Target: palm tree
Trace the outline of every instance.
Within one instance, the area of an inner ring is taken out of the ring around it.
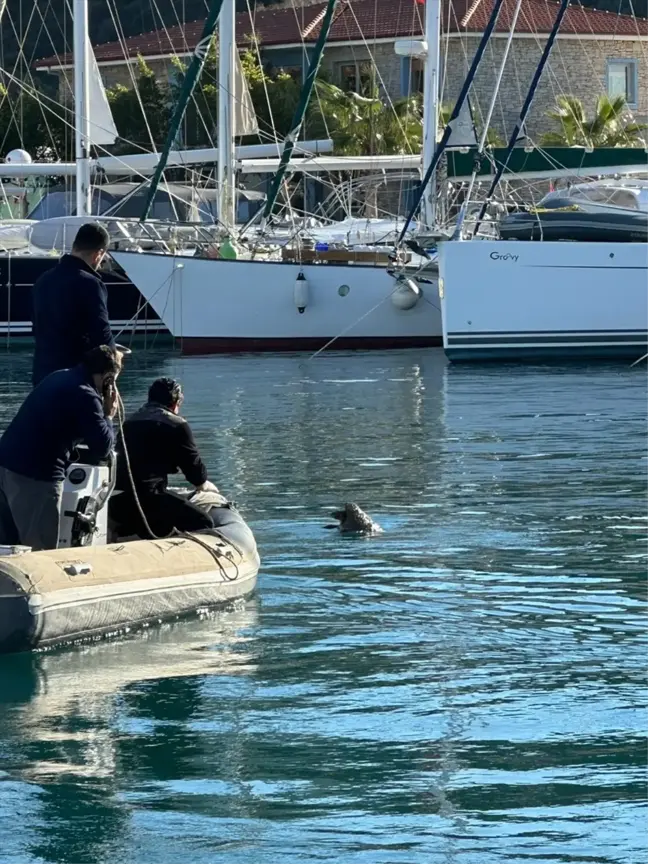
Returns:
[[[422,146],[423,133],[422,124],[422,104],[419,96],[412,96],[399,99],[388,105],[381,100],[376,91],[369,97],[346,91],[319,78],[316,82],[316,91],[309,114],[309,124],[318,120],[327,129],[334,143],[335,152],[341,155],[379,155],[420,153]]]
[[[604,94],[598,98],[594,117],[588,120],[581,100],[574,96],[564,95],[557,98],[555,110],[547,112],[547,116],[559,124],[561,131],[545,133],[541,139],[542,146],[566,147],[578,146],[589,147],[628,147],[644,145],[644,137],[640,134],[647,128],[645,124],[635,123],[630,117],[626,101],[623,96],[610,97]]]

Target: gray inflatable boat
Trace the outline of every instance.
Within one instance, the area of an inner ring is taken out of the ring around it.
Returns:
[[[95,545],[69,545],[53,550],[33,552],[27,547],[3,547],[0,556],[0,652],[21,651],[117,633],[126,629],[195,612],[199,609],[229,604],[254,592],[260,561],[254,536],[238,511],[218,496],[214,506],[206,492],[205,501],[195,501],[210,513],[215,527],[210,531],[155,540],[137,540]],[[87,521],[87,499],[79,497],[79,510]],[[78,471],[85,466],[74,465],[67,472]],[[65,510],[72,520],[76,511]],[[78,536],[72,529],[67,535]]]

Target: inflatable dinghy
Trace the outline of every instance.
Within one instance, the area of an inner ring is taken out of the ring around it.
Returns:
[[[236,509],[217,494],[199,493],[190,499],[211,514],[215,530],[157,540],[131,540],[107,544],[106,490],[110,468],[76,464],[69,467],[64,490],[59,549],[33,552],[27,547],[1,547],[0,562],[0,651],[20,651],[109,634],[132,627],[194,612],[199,609],[227,604],[253,593],[260,563],[254,536]],[[92,509],[97,500],[101,509]]]
[[[594,242],[648,242],[648,214],[641,212],[619,210],[615,212],[603,210],[599,212],[589,212],[579,207],[566,199],[555,199],[547,209],[540,208],[534,212],[521,212],[509,214],[499,224],[499,235],[502,240],[565,241]]]

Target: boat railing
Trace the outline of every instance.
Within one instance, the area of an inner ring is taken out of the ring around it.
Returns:
[[[114,217],[99,217],[95,218],[109,230],[112,242],[111,248],[123,251],[137,250],[158,251],[169,254],[191,250],[195,253],[209,250],[216,243],[223,239],[225,232],[221,225],[196,222],[173,222],[162,220],[148,220],[144,221]]]

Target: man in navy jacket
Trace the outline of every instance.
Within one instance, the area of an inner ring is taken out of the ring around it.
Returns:
[[[99,223],[86,223],[78,230],[70,254],[63,255],[56,267],[43,274],[33,286],[32,299],[33,312],[32,317],[35,345],[32,378],[34,387],[53,371],[70,368],[81,362],[86,352],[100,345],[115,346],[108,315],[106,286],[96,272],[104,257],[109,244],[109,233]]]
[[[33,389],[0,439],[0,543],[28,545],[34,550],[57,548],[61,500],[65,472],[72,459],[71,450],[82,441],[89,448],[88,461],[95,463],[107,457],[115,444],[112,422],[117,406],[116,387],[108,385],[116,379],[121,367],[121,353],[102,345],[87,353],[82,363],[72,368],[54,372]]]

